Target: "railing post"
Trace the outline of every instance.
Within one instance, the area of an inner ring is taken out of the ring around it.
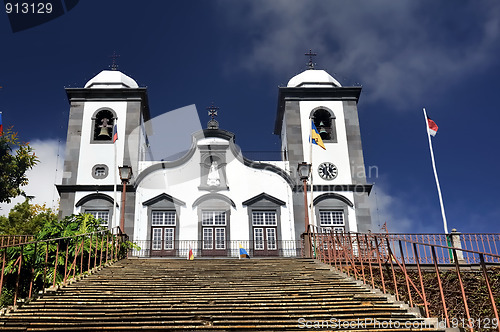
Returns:
[[[32,295],[33,282],[34,282],[35,267],[37,251],[37,242],[35,242],[34,246],[34,250],[33,257],[31,263],[31,271],[30,282],[28,298],[31,299]]]
[[[400,238],[398,241],[401,254],[401,258],[403,267],[403,271],[405,276],[405,280],[407,288],[408,295],[409,297],[410,307],[413,307],[413,304],[411,292],[409,281],[409,278],[406,267],[405,257]]]
[[[64,273],[63,284],[66,284],[67,278],[67,267],[69,251],[69,243],[68,239],[65,240],[66,244],[66,253],[65,260]]]
[[[396,277],[394,269],[393,258],[395,259],[395,257],[392,252],[388,238],[386,238],[386,244],[388,249],[389,257],[390,264],[392,273],[395,290],[396,296],[397,301],[399,301],[399,296],[397,284]]]
[[[425,290],[423,280],[422,274],[420,266],[420,260],[418,255],[418,251],[417,244],[413,242],[413,246],[415,257],[415,259],[417,266],[421,288],[423,301],[424,301],[424,305],[427,319],[428,318],[430,318],[430,315],[426,298]]]
[[[467,322],[471,322],[471,321],[467,300],[463,283],[460,272],[458,255],[457,254],[456,249],[452,249],[453,255],[453,256],[455,263],[456,271],[459,282],[460,285],[462,298],[467,318]],[[469,326],[470,332],[474,332],[473,326]],[[455,230],[452,230],[452,234],[453,232]]]
[[[90,272],[91,266],[92,243],[93,234],[90,235],[89,243],[88,264],[87,271]]]
[[[359,236],[357,232],[356,235],[356,239],[358,247],[358,256],[360,260],[361,265],[362,273],[363,284],[366,284],[365,278],[365,274],[361,249],[359,238]]]
[[[5,247],[3,251],[2,260],[2,270],[0,278],[0,296],[1,296],[3,288],[4,274],[5,271],[6,255],[7,248]],[[3,239],[2,237],[2,241],[3,243]]]
[[[375,288],[374,281],[372,265],[371,263],[372,259],[372,250],[371,239],[370,237],[370,241],[368,241],[368,237],[365,233],[365,240],[367,244],[369,247],[369,257],[368,261],[369,265],[370,274],[372,286],[372,288]]]
[[[462,249],[462,247],[460,239],[461,233],[457,232],[457,230],[453,228],[450,234],[451,242],[452,247]],[[455,252],[457,256],[457,257],[453,259],[457,259],[459,264],[465,264],[463,253],[461,250],[457,251],[459,252]]]
[[[496,320],[497,324],[500,321],[497,308],[495,303],[495,299],[493,295],[488,276],[485,264],[484,255],[483,253],[479,253],[480,262],[481,266],[484,276],[486,285],[488,290],[488,294],[492,305],[494,315],[495,315]],[[500,324],[497,325],[499,332],[500,330]]]
[[[434,265],[438,282],[441,298],[443,306],[444,313],[447,327],[450,328],[450,323],[446,306],[446,302],[445,299],[442,285],[441,280],[439,273],[438,264],[435,251],[435,247],[431,245],[431,251]]]
[[[386,293],[385,282],[382,269],[381,260],[380,256],[378,240],[376,236],[374,237],[375,241],[377,254],[377,258],[379,267],[380,275],[383,288],[383,292],[384,294]]]
[[[43,282],[43,291],[45,294],[46,283],[47,285],[46,278],[46,274],[48,262],[48,255],[49,243],[47,240],[46,245],[46,251],[44,267]]]
[[[21,272],[23,257],[23,255],[24,245],[21,245],[20,250],[19,262],[18,271],[15,288],[13,305],[16,306],[17,306],[17,301],[19,289],[19,284]]]
[[[58,262],[59,244],[59,242],[61,241],[57,240],[56,253],[55,262],[54,266],[53,287],[55,287],[56,283],[57,268]]]

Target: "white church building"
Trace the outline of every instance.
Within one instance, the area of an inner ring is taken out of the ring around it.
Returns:
[[[142,248],[138,255],[153,256],[183,256],[191,247],[197,256],[235,256],[240,244],[254,256],[280,256],[295,255],[300,248],[300,236],[305,230],[305,209],[303,185],[297,174],[297,165],[302,162],[311,163],[312,167],[307,189],[309,223],[336,231],[368,231],[371,225],[368,197],[372,186],[366,183],[357,106],[362,87],[344,87],[325,71],[311,68],[290,79],[286,87],[279,87],[274,133],[281,138],[281,161],[257,161],[246,158],[235,143],[235,134],[220,128],[213,115],[206,128],[191,134],[191,146],[185,153],[172,159],[152,160],[148,156],[151,148],[148,137],[151,131],[147,89],[139,86],[132,78],[116,70],[105,70],[87,82],[83,88],[66,88],[70,106],[63,179],[57,186],[61,199],[60,210],[62,216],[78,213],[90,213],[100,218],[111,228],[120,226],[122,185],[116,175],[116,166],[129,165],[134,175],[126,188],[124,211],[124,232]],[[323,140],[326,150],[310,143],[312,120]],[[115,124],[118,140],[113,140]]]

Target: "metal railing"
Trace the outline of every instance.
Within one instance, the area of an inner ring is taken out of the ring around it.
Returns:
[[[59,284],[65,284],[70,280],[82,275],[90,273],[107,263],[113,262],[126,256],[127,250],[121,246],[127,235],[113,234],[108,230],[45,240],[25,242],[18,244],[5,244],[0,247],[0,253],[2,261],[2,269],[0,277],[0,297],[3,306],[12,305],[16,306],[19,299],[24,298],[28,300],[38,293],[47,291],[47,287],[54,287]]]
[[[428,318],[437,313],[444,321],[447,327],[456,327],[456,322],[462,323],[460,327],[474,331],[478,326],[476,318],[472,318],[467,296],[481,288],[484,292],[483,296],[489,305],[491,327],[496,328],[500,331],[500,321],[496,302],[500,300],[495,298],[489,277],[496,275],[486,266],[500,262],[500,256],[494,253],[482,252],[452,246],[464,243],[453,237],[443,235],[426,237],[421,234],[414,235],[406,234],[372,234],[350,233],[330,233],[325,229],[311,225],[309,231],[311,238],[311,251],[316,258],[326,263],[374,288],[378,287],[386,294],[390,289],[397,299],[407,301],[411,307],[418,305],[422,305]],[[486,242],[490,239],[490,246],[481,248],[496,248],[497,234],[471,236],[465,233],[466,238]],[[431,312],[430,304],[437,301],[440,309]],[[450,304],[450,300],[454,300],[453,315],[449,316]],[[467,278],[468,284],[464,287],[464,273],[468,273]],[[443,279],[447,282],[448,287],[443,287]],[[471,267],[470,262],[478,263]],[[427,243],[418,241],[427,239]],[[444,239],[444,244],[437,244]],[[454,269],[455,276],[450,275]]]
[[[20,244],[28,242],[33,241],[34,237],[35,236],[29,235],[0,235],[0,246]]]
[[[195,257],[239,257],[239,246],[241,245],[251,257],[302,257],[302,241],[288,240],[278,240],[270,242],[265,240],[261,241],[237,240],[224,241],[219,243],[207,243],[202,240],[177,240],[173,241],[157,240],[134,240],[133,243],[140,247],[140,250],[135,249],[131,251],[131,256],[142,257],[181,257],[186,258],[191,249]]]

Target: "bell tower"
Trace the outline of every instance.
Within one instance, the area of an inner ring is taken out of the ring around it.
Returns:
[[[311,173],[308,183],[308,199],[310,223],[336,231],[367,232],[371,226],[371,221],[368,197],[372,187],[367,183],[361,141],[357,104],[361,91],[361,87],[344,87],[326,71],[316,69],[310,59],[308,69],[292,78],[285,87],[279,87],[278,105],[274,133],[281,136],[282,159],[288,161],[293,175],[299,163],[306,162],[312,164]],[[296,237],[304,231],[304,195],[301,185],[298,181],[294,191],[294,210]],[[311,143],[311,131],[314,126],[321,137],[325,148]],[[311,182],[312,184],[312,203],[311,200]]]
[[[108,225],[111,226],[112,215],[119,212],[118,205],[121,201],[120,190],[117,195],[117,204],[113,209],[114,184],[121,186],[119,175],[115,178],[116,167],[126,165],[131,166],[134,174],[138,174],[138,164],[140,151],[146,139],[144,124],[149,118],[148,98],[146,88],[141,88],[132,78],[113,68],[113,70],[104,70],[85,84],[84,88],[65,88],[70,105],[68,128],[63,178],[61,184],[57,186],[61,199],[60,206],[61,216],[82,212],[90,213],[109,221]],[[130,211],[125,211],[125,229],[132,230],[133,212],[135,197],[133,186],[129,184],[126,197],[127,201],[126,208],[130,207]]]

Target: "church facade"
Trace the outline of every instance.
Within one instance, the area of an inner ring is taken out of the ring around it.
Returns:
[[[66,88],[70,106],[63,179],[57,186],[60,196],[60,212],[62,216],[78,213],[90,213],[99,218],[111,229],[120,226],[122,202],[122,185],[116,174],[116,166],[129,165],[134,176],[125,187],[124,204],[124,232],[142,248],[136,255],[155,256],[183,255],[192,248],[198,256],[235,256],[240,244],[256,256],[295,255],[300,245],[300,236],[305,230],[305,212],[307,208],[310,223],[335,232],[366,232],[371,226],[368,197],[372,186],[366,183],[357,108],[361,87],[344,87],[325,71],[311,68],[292,78],[286,87],[279,88],[274,134],[281,136],[281,161],[257,161],[246,158],[235,143],[235,134],[220,128],[213,116],[206,129],[191,133],[191,147],[181,156],[165,160],[152,160],[147,158],[151,148],[148,137],[151,132],[147,89],[138,86],[134,80],[118,70],[105,70],[93,78],[82,88]],[[297,175],[297,165],[302,162],[311,163],[312,169],[307,188],[308,207],[305,206],[303,185]],[[309,142],[313,125],[322,138],[324,149]]]

